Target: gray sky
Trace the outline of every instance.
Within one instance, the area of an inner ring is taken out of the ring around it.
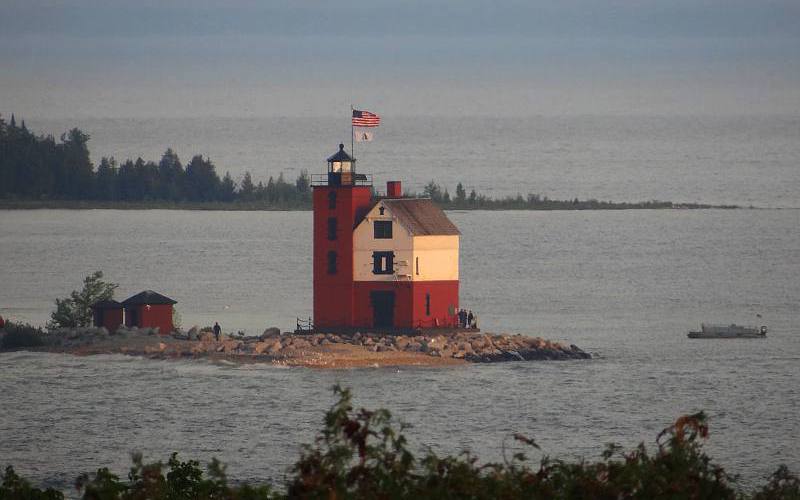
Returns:
[[[351,103],[395,114],[469,115],[594,114],[743,114],[800,113],[800,1],[683,0],[597,1],[588,0],[480,2],[475,0],[386,2],[370,0],[264,2],[245,0],[214,2],[207,0],[0,0],[0,112],[45,117],[98,116],[313,116],[338,114]]]

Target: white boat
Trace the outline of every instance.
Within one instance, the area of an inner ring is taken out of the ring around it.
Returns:
[[[701,331],[691,331],[687,334],[689,338],[765,338],[767,331],[767,326],[758,327],[742,326],[734,324],[726,325],[701,324]]]

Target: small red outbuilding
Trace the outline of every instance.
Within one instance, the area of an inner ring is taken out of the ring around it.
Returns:
[[[151,290],[146,290],[129,298],[122,302],[125,312],[125,324],[129,327],[136,326],[140,328],[159,328],[159,334],[166,335],[174,331],[173,318],[173,305],[177,303],[176,301]]]
[[[122,304],[114,300],[104,300],[95,303],[91,307],[93,311],[93,322],[96,327],[104,327],[110,332],[115,332],[123,323],[123,312],[124,308]]]

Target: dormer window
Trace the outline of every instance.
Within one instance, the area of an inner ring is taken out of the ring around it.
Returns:
[[[374,221],[374,239],[392,239],[392,221]]]

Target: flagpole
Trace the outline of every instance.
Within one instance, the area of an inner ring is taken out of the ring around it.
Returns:
[[[351,103],[351,153],[355,161],[354,142],[354,128],[352,118],[353,113],[354,109],[354,107]]]

